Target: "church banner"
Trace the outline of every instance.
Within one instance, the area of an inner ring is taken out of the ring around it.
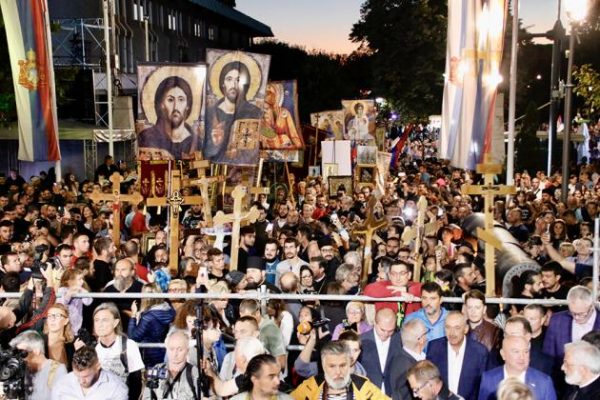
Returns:
[[[0,5],[5,26],[18,118],[19,142],[18,159],[25,161],[57,161],[61,159],[59,144],[58,126],[51,41],[47,3],[45,0],[1,0]]]
[[[271,56],[237,51],[208,49],[206,59],[209,66],[208,72],[207,99],[204,137],[202,150],[204,158],[216,163],[235,165],[256,165],[259,156],[260,130]]]
[[[344,110],[328,110],[310,114],[311,121],[311,125],[327,133],[327,139],[343,140],[344,136]]]
[[[278,81],[268,82],[264,101],[263,116],[260,132],[260,136],[261,148],[267,150],[297,150],[304,147],[299,128],[297,85],[295,80],[288,81]]]
[[[350,140],[356,144],[370,144],[375,145],[376,117],[377,113],[374,100],[343,100],[342,103],[344,113],[345,129],[344,139]]]
[[[177,64],[173,65],[155,64],[140,64],[137,69],[138,75],[138,119],[136,123],[136,128],[138,144],[138,160],[178,160],[194,158],[194,152],[199,149],[201,126],[201,116],[203,112],[203,97],[206,74],[206,66],[202,64]]]
[[[453,166],[461,168],[475,169],[477,163],[482,162],[483,154],[490,151],[494,120],[494,112],[498,85],[502,80],[499,70],[503,48],[504,31],[508,6],[508,0],[483,0],[474,2],[469,0],[457,0],[448,3],[448,29],[444,93],[442,111],[442,122],[439,146],[439,158],[450,159]]]

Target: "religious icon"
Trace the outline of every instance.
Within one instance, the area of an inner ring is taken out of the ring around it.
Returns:
[[[255,165],[259,154],[258,126],[263,116],[263,108],[270,60],[270,56],[236,51],[208,49],[207,54],[208,72],[207,101],[203,147],[203,157],[215,163],[238,165]],[[252,125],[249,121],[255,121],[257,125]]]
[[[317,177],[321,175],[321,167],[319,166],[309,166],[308,175],[308,176],[313,177]]]
[[[377,146],[357,146],[357,164],[376,164],[377,160]]]
[[[296,81],[283,81],[279,82],[268,82],[264,102],[264,111],[261,128],[261,145],[262,149],[283,150],[299,149],[303,148],[303,144],[301,134],[298,130],[299,124],[297,104],[297,88]]]
[[[353,191],[353,181],[351,176],[329,176],[328,179],[329,197],[338,197],[338,193],[341,191],[345,191],[345,194],[352,195]]]
[[[311,121],[311,125],[321,130],[325,131],[327,135],[327,139],[338,140],[342,140],[344,133],[344,110],[330,110],[310,114]]]
[[[364,186],[363,184],[374,184],[376,177],[376,165],[366,164],[358,164],[356,167],[356,179],[360,187]]]
[[[372,100],[344,100],[342,104],[344,108],[345,133],[344,138],[356,142],[373,143],[375,140],[375,119],[376,115],[375,102]]]
[[[139,98],[138,114],[139,118],[136,122],[136,130],[138,134],[138,159],[143,160],[177,160],[193,158],[193,153],[198,149],[200,124],[200,118],[202,113],[204,86],[206,75],[206,66],[201,64],[195,65],[172,65],[144,64],[138,66]]]

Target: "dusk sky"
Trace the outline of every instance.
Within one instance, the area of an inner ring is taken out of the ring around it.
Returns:
[[[237,0],[237,9],[255,18],[271,27],[277,39],[292,44],[304,46],[308,50],[323,50],[336,53],[349,53],[357,48],[357,44],[349,41],[348,37],[353,24],[359,20],[362,0],[306,0],[302,1],[294,0]],[[544,32],[552,28],[556,17],[558,0],[520,0],[520,17],[523,21],[523,27],[529,27],[530,32]],[[563,25],[567,24],[563,16]]]

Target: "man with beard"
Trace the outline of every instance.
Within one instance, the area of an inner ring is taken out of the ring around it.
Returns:
[[[191,127],[185,122],[191,111],[193,98],[189,83],[180,77],[170,76],[162,81],[156,89],[154,105],[157,118],[155,125],[142,131],[138,137],[138,144],[141,154],[145,151],[154,151],[159,150],[165,158],[179,160],[183,158],[185,154],[189,154],[194,151],[193,146],[195,145],[194,134]]]
[[[325,272],[327,277],[328,281],[336,281],[336,272],[342,261],[336,256],[336,248],[337,246],[334,240],[330,237],[325,237],[321,237],[318,241],[318,245],[321,255],[327,263],[327,267]]]
[[[271,285],[275,285],[276,279],[276,268],[280,261],[278,255],[278,250],[279,250],[277,241],[273,238],[269,238],[265,243],[264,248],[265,270],[265,281]]]
[[[327,262],[324,257],[318,256],[310,258],[309,267],[313,274],[313,289],[319,294],[324,294],[328,281],[326,274],[327,266]]]
[[[429,331],[428,332],[427,337],[428,343],[433,340],[445,336],[445,331],[444,326],[446,317],[448,312],[445,308],[441,307],[441,300],[443,292],[440,286],[434,282],[427,282],[421,286],[421,309],[407,316],[404,321],[407,322],[412,319],[417,318],[424,322]]]
[[[304,265],[310,266],[309,264],[303,260],[298,257],[299,251],[299,243],[295,238],[291,237],[285,240],[284,245],[284,257],[286,258],[277,265],[276,274],[276,282],[278,283],[281,275],[286,272],[293,272],[296,276],[300,277],[300,268]]]
[[[317,375],[306,380],[291,393],[292,397],[297,400],[314,399],[330,400],[337,399],[374,400],[389,399],[384,393],[367,378],[355,374],[351,374],[350,370],[352,363],[352,359],[348,348],[342,341],[332,341],[324,345],[321,350],[321,361],[323,369],[323,375]]]
[[[565,380],[567,384],[577,387],[567,398],[570,400],[595,399],[600,398],[600,350],[591,344],[582,340],[565,345],[565,357],[562,365],[562,369],[565,374]]]
[[[256,256],[254,247],[256,236],[255,231],[253,226],[245,226],[240,229],[240,240],[238,252],[238,261],[237,270],[244,273],[246,272],[247,264],[247,260],[249,256]]]
[[[249,257],[247,262],[246,277],[247,283],[246,290],[257,290],[263,285],[267,286],[267,291],[273,293],[279,293],[281,292],[279,288],[266,280],[265,265],[265,261],[263,258],[254,256]]]
[[[243,119],[260,119],[264,113],[260,108],[248,102],[246,96],[251,83],[252,77],[246,65],[239,61],[234,61],[225,65],[220,72],[219,79],[220,90],[224,97],[216,103],[214,107],[207,107],[206,128],[206,133],[203,153],[204,157],[212,161],[221,161],[227,158],[226,153],[232,133],[232,128],[236,120]]]
[[[111,301],[115,303],[119,310],[123,327],[124,326],[128,326],[130,315],[131,317],[131,305],[135,299],[127,298],[122,298],[117,294],[122,293],[140,293],[144,284],[135,279],[135,265],[128,259],[121,259],[115,264],[114,271],[114,279],[108,284],[104,290],[107,293],[116,293],[117,295],[112,299],[105,299],[105,301]]]

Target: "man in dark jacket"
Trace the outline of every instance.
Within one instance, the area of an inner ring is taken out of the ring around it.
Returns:
[[[461,400],[461,397],[449,391],[440,376],[440,373],[437,367],[429,360],[424,360],[417,363],[408,370],[408,380],[414,396],[422,400]]]

